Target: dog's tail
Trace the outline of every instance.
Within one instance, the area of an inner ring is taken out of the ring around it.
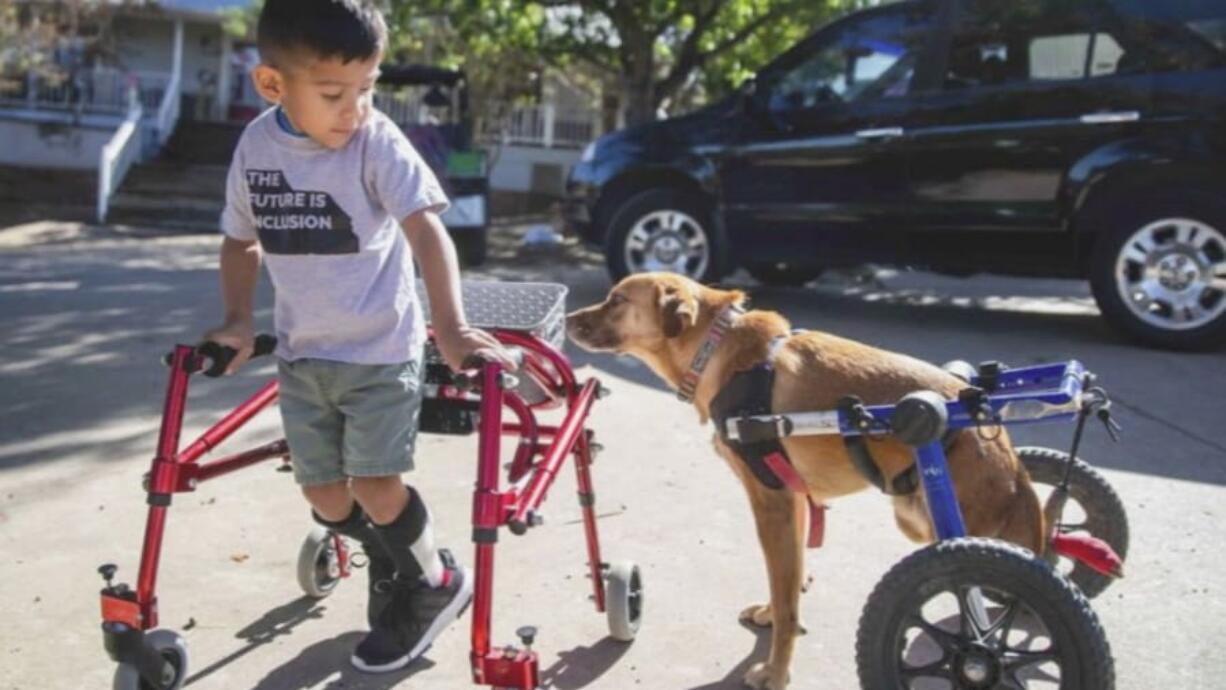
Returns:
[[[1033,551],[1036,555],[1044,555],[1050,545],[1047,537],[1047,527],[1042,507],[1026,470],[1022,463],[1018,462],[1015,483],[1015,491],[1012,504],[1007,512],[1005,522],[1000,536],[1004,539],[1018,544]]]

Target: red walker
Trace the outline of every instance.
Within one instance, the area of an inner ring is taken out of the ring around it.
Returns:
[[[539,522],[538,511],[566,458],[573,454],[587,543],[588,564],[596,609],[607,614],[612,637],[632,641],[640,623],[643,587],[638,567],[628,561],[610,565],[601,561],[590,469],[596,444],[585,423],[593,402],[605,392],[595,377],[579,383],[561,351],[564,287],[559,285],[464,283],[464,299],[470,322],[489,329],[501,342],[523,353],[521,369],[512,375],[493,363],[451,377],[431,345],[427,355],[426,396],[421,419],[422,432],[479,433],[479,464],[473,500],[473,535],[475,555],[471,664],[475,684],[520,690],[535,690],[539,684],[538,657],[531,647],[535,629],[519,628],[523,648],[490,644],[493,598],[494,548],[500,526],[520,536]],[[107,583],[101,594],[104,641],[108,654],[118,663],[113,688],[177,690],[189,674],[186,641],[174,631],[158,628],[156,580],[167,513],[173,494],[194,491],[200,483],[272,458],[290,459],[284,439],[204,463],[197,461],[277,399],[277,382],[272,380],[181,452],[179,440],[190,374],[220,375],[233,352],[210,343],[198,348],[179,344],[166,358],[171,370],[156,453],[145,481],[149,510],[136,590],[112,581],[117,567],[108,563],[98,569]],[[349,572],[351,559],[344,538],[318,527],[304,540],[298,561],[298,582],[309,596],[326,597]],[[509,489],[500,489],[500,436],[515,435],[520,439],[507,470]],[[564,419],[555,426],[538,423],[537,410],[564,408]],[[508,315],[507,299],[530,301],[526,320],[524,310]],[[257,340],[257,355],[271,352],[276,341],[264,335]],[[503,422],[504,407],[514,416],[514,421]]]

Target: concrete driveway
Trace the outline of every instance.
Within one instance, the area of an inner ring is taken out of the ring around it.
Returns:
[[[192,342],[219,314],[214,238],[135,236],[56,225],[0,230],[0,604],[9,617],[0,631],[0,689],[108,688],[113,667],[103,652],[99,627],[97,565],[115,561],[122,582],[136,577],[145,507],[139,481],[153,452],[166,372],[156,361],[174,342]],[[841,274],[806,289],[758,289],[746,280],[756,306],[782,311],[799,327],[818,328],[936,361],[996,359],[1016,365],[1078,357],[1097,373],[1114,398],[1125,441],[1115,446],[1095,427],[1082,449],[1118,489],[1130,513],[1132,545],[1125,578],[1094,603],[1111,640],[1120,688],[1221,688],[1226,681],[1223,557],[1216,548],[1226,504],[1226,355],[1158,353],[1121,342],[1099,321],[1084,285],[1062,281],[1027,281],[988,277],[960,280],[906,273],[866,282]],[[745,605],[766,600],[765,573],[747,505],[735,480],[709,448],[709,431],[644,369],[631,361],[570,351],[583,377],[598,376],[615,394],[595,406],[591,426],[606,449],[594,467],[605,559],[633,559],[643,568],[647,594],[645,621],[637,641],[628,646],[608,638],[606,623],[587,599],[582,532],[572,474],[563,474],[546,505],[547,523],[522,538],[504,534],[498,546],[493,640],[510,644],[519,625],[536,624],[545,681],[560,690],[732,690],[751,663],[766,656],[769,635],[742,627],[735,618]],[[158,586],[162,624],[183,633],[191,649],[191,688],[414,688],[450,690],[468,687],[468,618],[442,637],[426,658],[402,672],[376,678],[352,671],[345,662],[363,627],[364,572],[321,602],[302,598],[293,575],[297,549],[309,526],[305,505],[288,477],[268,464],[228,476],[174,499]],[[799,640],[792,687],[796,690],[846,690],[855,687],[854,642],[860,607],[883,572],[915,547],[897,534],[885,499],[866,493],[835,503],[824,547],[807,558],[816,582],[802,602],[809,634]],[[476,438],[424,436],[412,480],[429,500],[443,541],[471,563],[469,522]],[[516,255],[511,233],[484,277],[561,281],[571,286],[570,308],[597,301],[609,287],[601,265],[573,249]],[[185,431],[187,441],[272,374],[263,361],[228,381],[194,380]],[[1021,443],[1067,447],[1071,425],[1020,428],[1013,436]],[[277,436],[278,416],[268,413],[230,446]],[[258,318],[270,326],[271,293],[263,286]]]

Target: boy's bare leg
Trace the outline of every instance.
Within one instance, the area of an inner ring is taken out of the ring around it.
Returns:
[[[379,526],[389,524],[402,514],[409,501],[409,492],[398,475],[379,477],[354,477],[351,481],[352,495],[363,508],[372,521]]]
[[[353,499],[346,479],[336,482],[307,486],[302,486],[302,492],[318,516],[330,522],[339,522],[346,519],[353,510]]]

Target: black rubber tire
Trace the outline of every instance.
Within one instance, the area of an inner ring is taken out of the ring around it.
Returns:
[[[145,644],[157,652],[169,663],[168,674],[173,670],[173,677],[166,678],[165,690],[180,690],[186,682],[190,665],[190,657],[186,642],[177,632],[167,629],[157,629],[145,633]],[[144,680],[135,666],[121,662],[116,668],[112,681],[112,690],[153,690],[154,686]]]
[[[651,213],[664,210],[678,210],[690,216],[700,225],[707,239],[709,255],[705,270],[699,275],[688,276],[702,283],[712,283],[725,275],[732,268],[728,265],[728,244],[721,229],[715,222],[709,202],[697,195],[672,188],[662,188],[645,191],[631,197],[612,213],[605,249],[606,265],[612,281],[617,282],[631,273],[630,269],[625,260],[625,244],[632,229],[639,220]]]
[[[895,690],[908,687],[899,671],[909,629],[924,628],[908,622],[928,601],[943,593],[976,586],[1016,597],[1041,620],[1059,657],[1061,690],[1111,690],[1114,686],[1114,665],[1106,635],[1088,600],[1066,579],[1026,549],[1002,541],[979,538],[961,538],[938,542],[912,554],[894,566],[877,585],[864,608],[857,633],[856,652],[859,677],[863,690]],[[944,643],[940,665],[953,660]],[[941,639],[963,638],[947,630]]]
[[[1189,218],[1203,222],[1226,234],[1226,204],[1218,195],[1190,192],[1166,192],[1154,196],[1121,200],[1105,215],[1097,232],[1090,260],[1089,273],[1092,292],[1105,320],[1122,333],[1141,343],[1157,348],[1177,350],[1201,350],[1217,348],[1226,343],[1226,312],[1200,327],[1189,330],[1166,329],[1144,322],[1129,309],[1115,284],[1114,266],[1127,241],[1136,231],[1157,220],[1174,217]]]
[[[1123,502],[1108,481],[1091,466],[1080,459],[1075,459],[1070,479],[1069,498],[1081,506],[1086,515],[1085,526],[1071,531],[1088,533],[1107,542],[1122,559],[1126,558],[1129,545],[1129,525]],[[1030,476],[1031,482],[1055,488],[1063,479],[1069,453],[1045,447],[1019,447],[1015,450]],[[1090,599],[1102,593],[1115,580],[1093,570],[1081,563],[1076,563],[1067,575]]]
[[[466,267],[474,267],[484,264],[488,255],[488,231],[485,227],[480,229],[463,229],[453,234],[453,240],[461,266]]]
[[[795,265],[779,262],[777,263],[759,263],[747,265],[746,270],[759,282],[767,286],[794,287],[802,286],[822,275],[824,268],[816,266]]]

